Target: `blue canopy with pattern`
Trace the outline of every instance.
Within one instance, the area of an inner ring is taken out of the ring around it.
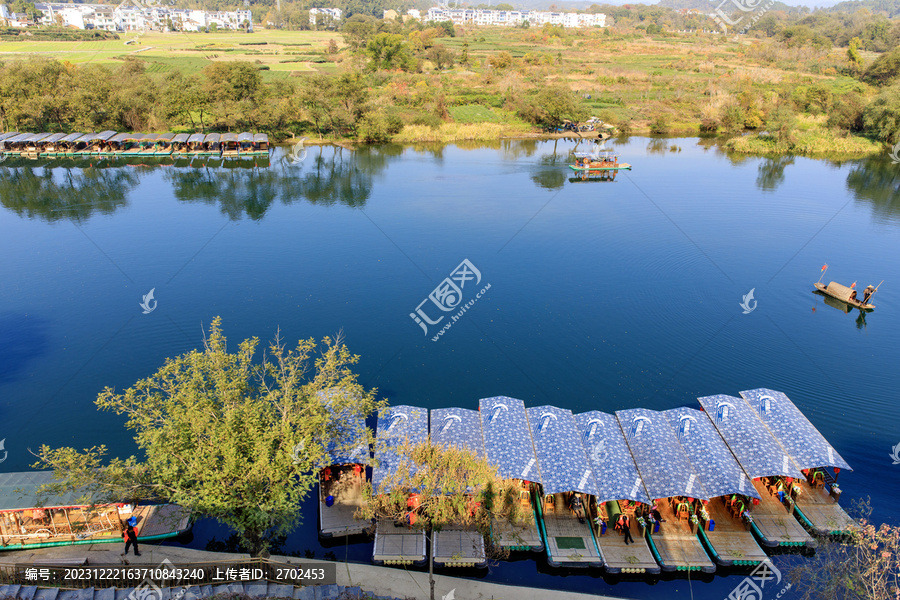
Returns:
[[[376,430],[376,465],[373,469],[372,481],[374,493],[388,493],[390,489],[381,490],[380,485],[383,480],[396,472],[401,461],[401,457],[396,452],[397,448],[407,442],[414,444],[425,442],[428,438],[428,409],[403,405],[383,408],[378,415]]]
[[[542,481],[543,493],[550,494],[569,492],[579,492],[596,496],[598,489],[590,463],[583,447],[575,420],[571,411],[551,406],[540,406],[526,409],[532,437],[538,460]]]
[[[796,464],[758,417],[751,407],[743,399],[725,395],[714,395],[698,399],[705,412],[731,450],[746,473],[753,479],[770,476],[802,477]]]
[[[737,493],[753,497],[760,498],[752,483],[725,442],[704,412],[690,408],[677,408],[663,412],[674,430],[679,441],[697,473],[701,476],[705,490],[713,497],[723,496]]]
[[[431,442],[458,446],[476,452],[480,458],[485,456],[480,416],[477,410],[459,408],[431,409],[430,420],[431,424],[430,435]]]
[[[479,406],[485,450],[490,462],[498,467],[500,476],[505,479],[519,479],[532,482],[541,483],[541,475],[539,470],[523,401],[503,396],[479,400]]]
[[[596,411],[578,414],[574,416],[583,445],[591,465],[598,488],[597,503],[626,499],[649,504],[650,500],[616,417],[610,414]]]
[[[800,469],[806,469],[822,467],[836,467],[841,469],[852,470],[847,462],[843,459],[818,430],[784,393],[764,388],[739,392],[742,396],[773,435],[788,452]]]
[[[681,496],[703,499],[709,498],[700,478],[695,472],[690,461],[682,449],[664,414],[656,411],[641,408],[617,411],[616,415],[638,469],[648,492],[653,499],[657,499]]]

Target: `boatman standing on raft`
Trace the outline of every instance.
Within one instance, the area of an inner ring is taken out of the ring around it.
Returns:
[[[131,524],[128,524],[127,529],[121,534],[125,540],[125,549],[123,556],[127,555],[130,545],[134,546],[134,556],[140,556],[137,541],[137,532]]]
[[[871,296],[874,292],[874,287],[870,285],[865,288],[864,293],[863,304],[868,304],[868,301]]]

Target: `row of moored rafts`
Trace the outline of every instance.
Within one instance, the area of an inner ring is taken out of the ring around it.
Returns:
[[[169,133],[155,134],[133,133],[119,133],[110,130],[97,133],[23,133],[11,132],[0,134],[0,154],[33,158],[50,157],[107,156],[139,157],[150,156],[261,156],[269,154],[268,135],[263,133],[215,133],[205,134]]]
[[[550,566],[604,568],[608,573],[651,574],[663,571],[714,571],[716,567],[743,566],[751,568],[766,561],[768,552],[816,547],[816,536],[843,536],[855,525],[837,503],[841,493],[835,477],[849,466],[784,393],[766,389],[741,392],[741,397],[719,395],[700,398],[698,408],[682,407],[664,411],[631,408],[613,414],[593,411],[577,414],[552,406],[526,408],[521,400],[505,397],[481,399],[478,411],[460,408],[428,409],[410,406],[387,407],[378,415],[375,465],[371,471],[374,494],[385,493],[401,459],[392,451],[402,440],[459,445],[486,457],[505,479],[519,482],[521,504],[529,518],[516,524],[495,522],[490,534],[492,543],[510,550],[545,552]],[[414,528],[420,500],[414,490],[407,490],[407,523],[366,522],[355,519],[370,456],[360,436],[352,456],[331,456],[331,465],[320,473],[320,533],[324,538],[374,532],[373,562],[392,565],[422,564],[427,556],[425,532]],[[449,526],[430,536],[436,566],[485,566],[485,541],[476,530]],[[360,433],[365,426],[361,419],[352,429]]]

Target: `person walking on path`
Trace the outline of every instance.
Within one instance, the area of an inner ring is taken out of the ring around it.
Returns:
[[[125,548],[123,556],[127,555],[129,549],[133,544],[134,550],[134,556],[140,556],[137,540],[137,533],[133,526],[129,524],[122,535],[125,540]]]

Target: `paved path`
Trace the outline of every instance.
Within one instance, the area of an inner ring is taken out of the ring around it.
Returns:
[[[268,585],[272,592],[277,592],[279,597],[292,597],[299,600],[307,600],[305,595],[317,589],[319,594],[308,599],[338,598],[342,590],[355,592],[362,589],[362,596],[349,594],[349,598],[372,596],[403,599],[429,600],[428,573],[395,568],[353,563],[337,563],[337,586],[319,586],[315,588],[296,588],[293,594],[286,593],[289,586]],[[461,600],[545,600],[552,594],[553,600],[622,600],[622,598],[498,584],[441,575],[436,575],[436,598],[441,598],[455,589],[455,597]],[[122,544],[93,544],[18,551],[0,552],[0,566],[14,564],[33,564],[35,560],[87,558],[88,564],[122,564],[125,558],[121,556]],[[177,564],[208,562],[232,562],[250,558],[249,554],[235,554],[211,552],[171,546],[155,546],[146,544],[141,546],[141,557],[127,556],[127,564],[156,566],[165,559]],[[38,598],[23,587],[25,594],[11,594],[23,600],[106,600],[102,598]],[[308,564],[330,562],[318,560],[274,555],[270,559],[279,562]],[[219,589],[225,586],[212,586],[211,590],[191,588],[198,597],[206,596],[208,591],[214,593],[240,590]],[[244,591],[252,596],[271,593],[257,586]],[[122,600],[128,596],[118,589],[113,600]],[[244,582],[243,587],[265,585]],[[4,596],[0,585],[0,600]]]

